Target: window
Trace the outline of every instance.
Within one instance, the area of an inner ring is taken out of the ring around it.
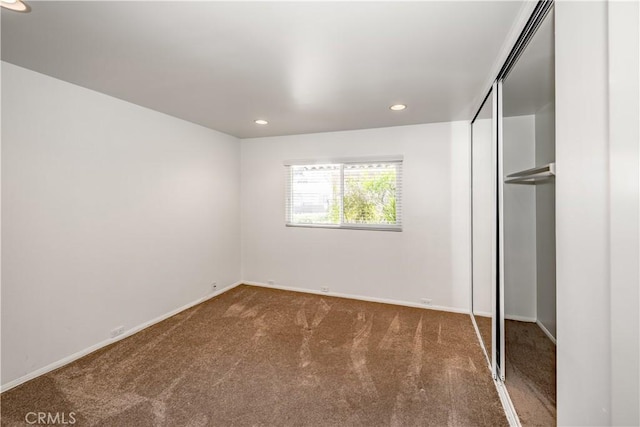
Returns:
[[[390,230],[401,231],[402,158],[393,159],[333,161],[318,163],[308,161],[292,162],[286,163],[286,226],[314,226],[321,227]]]

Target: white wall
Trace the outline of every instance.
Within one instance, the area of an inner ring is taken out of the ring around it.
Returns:
[[[332,292],[420,304],[420,298],[433,298],[433,305],[468,311],[470,274],[469,251],[469,125],[465,122],[455,122],[376,129],[242,140],[242,242],[243,280],[265,283],[272,279],[277,285],[317,290],[327,285]],[[284,227],[284,173],[283,160],[390,155],[404,154],[403,207],[403,232]]]
[[[556,158],[557,166],[556,189],[557,311],[557,401],[559,425],[602,426],[611,425],[611,336],[609,218],[608,116],[607,29],[607,4],[603,2],[556,2],[555,7],[556,27]]]
[[[503,196],[504,232],[504,294],[504,302],[505,318],[526,321],[536,321],[536,223],[535,186],[516,184],[505,184]],[[503,144],[504,176],[535,167],[535,115],[505,117],[503,121]],[[504,92],[509,90],[508,81],[504,85]]]
[[[536,229],[536,263],[537,267],[536,278],[537,283],[536,306],[536,318],[549,332],[552,336],[556,337],[556,253],[555,242],[556,238],[555,229],[555,180],[550,180],[546,182],[541,182],[535,186]],[[555,161],[555,103],[550,103],[539,110],[535,115],[535,162],[538,167]]]
[[[640,9],[639,2],[621,2],[615,1],[608,4],[609,54],[609,89],[610,185],[611,214],[610,218],[611,272],[611,305],[612,421],[613,425],[640,425],[640,241],[638,237],[640,232]]]
[[[235,138],[3,62],[2,74],[2,384],[11,381],[109,338],[110,330],[121,325],[127,330],[209,294],[214,280],[221,288],[240,280],[239,183],[240,142]]]
[[[478,119],[473,124],[472,159],[473,163],[472,204],[473,232],[472,240],[473,250],[472,259],[473,285],[473,313],[485,316],[492,316],[492,300],[494,293],[495,282],[493,280],[493,256],[492,251],[496,238],[493,224],[495,219],[495,204],[496,176],[493,146],[492,119]],[[487,101],[485,108],[491,109],[491,102]]]
[[[640,171],[640,90],[638,78],[640,74],[640,9],[637,2],[560,2],[556,3],[556,134],[557,176],[556,180],[557,310],[558,425],[640,425],[639,273]]]

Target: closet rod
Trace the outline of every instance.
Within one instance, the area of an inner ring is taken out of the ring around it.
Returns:
[[[541,181],[543,181],[555,176],[555,163],[550,163],[546,165],[525,170],[507,175],[504,181],[505,183],[520,184],[535,184]]]

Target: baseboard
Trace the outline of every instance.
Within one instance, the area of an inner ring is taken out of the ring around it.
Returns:
[[[478,311],[473,313],[474,316],[485,317],[491,318],[492,317],[492,313],[490,312],[486,312]]]
[[[73,354],[34,371],[0,386],[0,394],[28,381],[64,366],[97,350],[121,340],[164,320],[192,307],[230,290],[244,283],[239,281],[217,291],[209,294],[201,298],[132,328],[126,331],[121,335],[105,340]]]
[[[555,345],[557,345],[556,339],[548,330],[538,319],[536,322],[536,323],[539,327],[547,336],[553,343]]]
[[[515,315],[505,315],[505,319],[508,320],[520,321],[523,322],[536,323],[537,319],[532,317],[528,317]]]
[[[469,314],[469,310],[465,309],[440,306],[427,306],[423,304],[408,302],[400,300],[372,297],[340,293],[332,292],[324,292],[317,290],[287,286],[277,285],[272,285],[259,282],[249,281],[243,281],[242,283],[247,285],[275,289],[297,292],[320,295],[343,298],[380,303],[426,309],[465,314]]]

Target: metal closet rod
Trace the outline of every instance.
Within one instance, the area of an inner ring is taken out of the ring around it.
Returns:
[[[535,184],[539,182],[548,180],[556,175],[555,170],[555,163],[549,163],[547,165],[536,167],[518,172],[507,175],[504,181],[505,183],[516,184]]]

